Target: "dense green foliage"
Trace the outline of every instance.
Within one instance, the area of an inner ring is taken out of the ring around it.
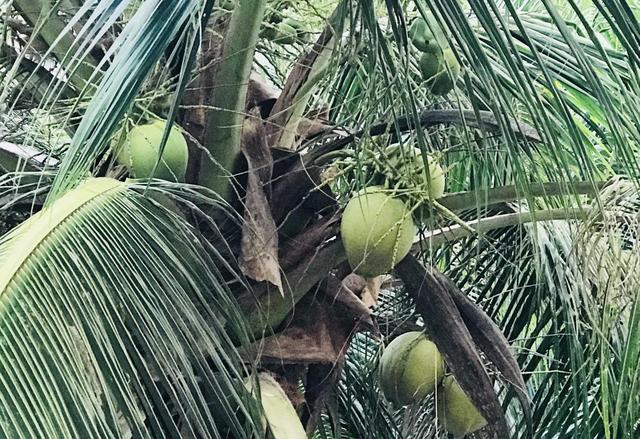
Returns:
[[[288,0],[100,0],[16,0],[0,3],[0,436],[11,438],[54,437],[260,437],[264,429],[258,399],[243,383],[257,369],[279,369],[259,354],[273,347],[272,333],[281,334],[308,314],[318,321],[340,314],[340,301],[322,296],[333,277],[345,274],[345,257],[354,269],[370,277],[385,274],[409,251],[446,275],[501,328],[524,375],[532,413],[528,420],[503,376],[492,372],[513,438],[553,439],[632,438],[640,435],[640,321],[639,230],[640,85],[639,6],[633,1],[569,0],[354,0],[303,2]],[[379,365],[384,346],[405,331],[422,331],[425,321],[392,273],[357,306],[375,305],[331,364],[336,379],[318,402],[321,411],[309,433],[319,438],[444,438],[434,395],[400,408],[381,397]],[[132,127],[158,117],[182,128],[155,130],[142,172],[111,151]],[[295,235],[312,228],[334,232],[314,242],[310,253],[331,256],[314,264]],[[273,176],[261,155],[239,155],[253,133],[272,150]],[[321,223],[344,209],[344,217],[354,214],[354,241],[342,230],[346,256],[339,249],[337,221]],[[363,215],[357,193],[374,185],[385,190],[369,215]],[[386,245],[381,260],[366,268],[367,240],[373,230]],[[293,161],[279,147],[302,151],[303,171],[274,175]],[[328,19],[330,44],[318,44],[318,61],[305,73],[304,67]],[[283,189],[277,185],[303,173],[319,184],[303,193],[299,178]],[[279,243],[244,229],[256,224],[278,235]],[[251,242],[262,246],[258,265],[243,252]],[[290,376],[314,362],[288,359]],[[297,377],[287,395],[310,386]],[[264,188],[263,198],[246,196],[250,187]],[[248,210],[266,199],[269,213]],[[375,218],[391,214],[380,233]],[[262,105],[247,109],[247,93]],[[337,140],[343,142],[339,149],[322,150]],[[255,74],[267,86],[255,87]]]

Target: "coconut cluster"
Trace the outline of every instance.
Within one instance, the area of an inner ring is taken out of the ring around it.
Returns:
[[[128,131],[124,139],[118,139],[112,144],[112,148],[115,152],[117,163],[126,167],[132,176],[139,178],[156,178],[179,182],[184,181],[187,167],[188,155],[188,149],[186,140],[180,129],[176,126],[171,127],[166,143],[159,161],[158,157],[167,120],[157,120],[147,124],[137,125]]]
[[[414,20],[409,30],[409,37],[412,43],[420,53],[419,64],[421,75],[432,93],[436,95],[445,95],[453,89],[460,73],[460,65],[448,43],[443,31],[437,23],[433,14],[427,13],[425,17],[420,17]]]
[[[420,202],[431,200],[435,200],[443,196],[445,189],[445,177],[443,169],[435,158],[431,155],[423,156],[422,151],[417,147],[403,148],[398,145],[392,145],[387,148],[384,155],[385,165],[389,174],[397,175],[398,181],[400,188],[411,193],[411,196]]]
[[[423,332],[413,331],[401,335],[393,340],[385,349],[381,357],[379,366],[380,380],[380,386],[386,398],[396,406],[408,405],[421,400],[431,394],[436,393],[436,407],[438,420],[447,431],[456,437],[462,437],[483,428],[487,423],[472,402],[452,376],[445,376],[445,363],[435,344],[426,337]]]
[[[445,371],[445,365],[443,359],[434,343],[428,339],[422,332],[412,331],[403,334],[394,339],[385,349],[380,361],[380,385],[387,399],[397,405],[406,405],[421,399],[434,392],[437,385],[442,381]]]
[[[297,41],[305,41],[308,37],[308,30],[302,18],[296,14],[290,11],[285,11],[283,14],[275,13],[268,16],[260,32],[260,36],[267,39],[280,44],[293,44]]]
[[[413,219],[420,221],[426,216],[424,206],[441,197],[445,189],[445,178],[443,170],[434,158],[428,155],[424,156],[419,148],[402,148],[396,144],[385,149],[380,157],[376,157],[370,161],[381,165],[373,170],[373,175],[394,176],[393,182],[387,179],[384,186],[371,186],[357,194],[349,201],[343,213],[341,225],[341,235],[349,264],[356,273],[368,278],[384,274],[393,269],[395,265],[407,255],[415,239],[417,230]]]

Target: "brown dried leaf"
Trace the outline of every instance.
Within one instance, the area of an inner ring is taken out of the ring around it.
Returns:
[[[243,129],[242,151],[247,161],[248,171],[244,216],[244,220],[239,261],[240,268],[245,275],[257,281],[266,281],[276,286],[283,295],[283,290],[278,257],[278,237],[276,225],[272,215],[267,195],[273,167],[272,158],[266,142],[264,127],[260,119],[250,115],[245,121]]]
[[[246,353],[248,360],[259,357],[262,364],[317,364],[324,363],[333,364],[344,353],[351,330],[345,323],[325,306],[309,298],[300,304],[305,313],[294,314],[294,319],[286,329],[272,336],[261,339],[248,347]]]
[[[246,100],[246,110],[249,111],[255,107],[261,105],[263,102],[277,99],[278,93],[261,75],[254,71],[251,72]]]
[[[267,134],[270,146],[274,146],[278,144],[283,130],[287,123],[294,107],[294,101],[298,93],[307,81],[314,65],[325,48],[330,43],[334,36],[335,29],[328,23],[327,24],[310,50],[301,56],[290,73],[287,79],[282,92],[278,98],[272,110]]]
[[[307,229],[299,235],[285,242],[280,251],[280,255],[281,265],[284,270],[290,269],[304,259],[310,254],[316,251],[319,245],[332,235],[335,235],[339,221],[339,217],[326,217]]]
[[[327,285],[325,289],[325,295],[331,300],[331,304],[340,304],[347,315],[356,323],[370,329],[375,330],[375,326],[373,320],[371,311],[365,303],[361,300],[360,296],[366,288],[366,280],[355,273],[340,281],[335,275],[330,274],[327,279]]]
[[[327,120],[317,119],[319,118],[313,119],[305,117],[299,121],[296,131],[296,140],[293,149],[296,150],[303,144],[306,139],[312,138],[320,134],[324,133],[333,128]]]
[[[371,308],[377,306],[380,289],[385,277],[386,276],[378,276],[376,277],[367,279],[365,288],[362,295],[362,300],[367,307]]]

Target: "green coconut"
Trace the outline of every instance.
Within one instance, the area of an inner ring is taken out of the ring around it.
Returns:
[[[417,49],[423,52],[435,52],[439,49],[432,33],[426,21],[422,18],[415,19],[409,29],[408,35],[411,42]]]
[[[236,2],[236,0],[223,0],[220,5],[221,8],[226,11],[231,11],[234,9]]]
[[[273,24],[277,24],[283,21],[283,15],[278,11],[274,11],[266,17],[266,21]]]
[[[260,36],[271,41],[275,41],[278,40],[278,36],[279,32],[278,28],[272,23],[265,23],[262,28],[260,32]]]
[[[455,437],[459,438],[476,431],[487,425],[487,422],[474,405],[462,389],[453,376],[448,376],[443,379],[442,384],[438,389],[437,394],[437,412],[438,418],[445,429]]]
[[[423,53],[419,60],[419,67],[423,80],[429,81],[444,70],[443,58],[441,54],[431,53]]]
[[[429,80],[431,92],[436,95],[445,95],[453,89],[461,71],[460,65],[452,50],[449,48],[443,51],[442,56],[442,61],[440,67],[441,70]]]
[[[296,33],[304,33],[305,31],[305,25],[303,21],[299,19],[291,17],[284,19],[283,23],[285,23],[295,29]]]
[[[412,196],[421,199],[429,199],[434,200],[443,196],[445,188],[445,176],[442,168],[434,157],[430,155],[426,155],[427,165],[425,168],[425,163],[420,148],[408,148],[401,150],[399,145],[392,145],[386,149],[385,156],[389,164],[398,175],[402,175],[405,181],[407,186],[413,186],[407,189],[419,189],[419,193],[413,193]]]
[[[408,34],[410,40],[415,47],[422,52],[436,54],[440,52],[442,47],[447,47],[446,39],[434,16],[429,12],[427,15],[427,20],[421,17],[418,18],[413,21],[409,29]]]
[[[174,125],[171,129],[166,144],[154,175],[152,174],[158,158],[159,150],[166,123],[164,120],[158,120],[152,123],[136,126],[129,131],[121,145],[113,147],[117,154],[116,159],[118,163],[127,167],[132,175],[137,178],[149,178],[153,177],[173,181],[184,181],[187,166],[188,150],[186,140],[179,128]]]
[[[270,374],[264,373],[258,375],[260,399],[263,408],[265,428],[268,425],[271,436],[275,439],[308,439],[305,430],[301,423],[297,413],[291,402],[282,388],[279,384]],[[258,393],[253,390],[253,381],[246,381],[247,388],[254,393]]]
[[[350,200],[343,213],[341,225],[341,234],[343,243],[349,263],[355,272],[365,277],[374,277],[388,272],[402,259],[408,254],[416,234],[416,229],[409,211],[403,201],[392,196],[381,187],[370,187]]]
[[[427,163],[428,167],[425,168],[424,162],[421,155],[417,154],[415,158],[416,164],[416,168],[414,172],[419,173],[419,174],[424,182],[425,193],[428,194],[428,199],[434,200],[443,196],[445,188],[445,177],[443,169],[435,159],[431,156],[427,154]]]
[[[406,405],[423,398],[433,392],[444,376],[445,370],[444,361],[437,348],[422,332],[413,331],[402,334],[391,342],[385,349],[380,361],[380,381],[382,390],[386,398],[397,405]]]
[[[279,26],[284,26],[287,32],[287,35],[290,36],[285,44],[291,44],[298,40],[303,40],[303,41],[307,39],[307,29],[306,25],[303,20],[295,17],[288,17],[281,22]],[[290,31],[293,29],[293,32]]]

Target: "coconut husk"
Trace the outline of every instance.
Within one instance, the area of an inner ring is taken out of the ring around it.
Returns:
[[[488,427],[500,438],[509,438],[509,431],[504,413],[499,399],[493,389],[493,382],[487,373],[471,335],[461,315],[446,286],[434,274],[431,270],[427,270],[413,255],[408,255],[396,266],[395,271],[404,282],[406,290],[415,301],[417,311],[422,315],[428,334],[436,345],[459,384],[488,423]]]
[[[446,286],[458,309],[476,345],[499,371],[518,397],[523,408],[527,421],[531,423],[530,401],[526,393],[524,379],[517,362],[509,349],[509,343],[500,329],[479,306],[474,303],[447,277],[436,271],[435,276]]]

